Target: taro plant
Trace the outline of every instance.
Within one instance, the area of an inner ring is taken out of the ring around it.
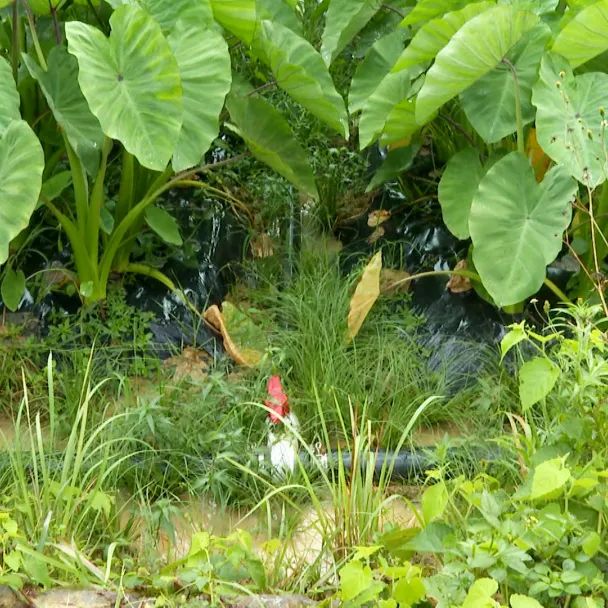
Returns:
[[[175,288],[170,279],[152,267],[130,262],[130,253],[137,235],[146,225],[167,242],[180,245],[181,239],[176,221],[155,202],[167,190],[178,187],[204,188],[218,197],[232,199],[231,195],[209,185],[197,175],[208,168],[202,160],[222,125],[242,137],[253,154],[289,180],[306,196],[317,197],[316,180],[305,153],[282,114],[258,93],[276,85],[343,138],[348,138],[348,119],[345,102],[336,90],[323,56],[303,37],[302,10],[294,2],[253,0],[236,3],[223,0],[184,0],[175,4],[151,0],[74,3],[64,1],[32,4],[24,1],[0,2],[1,45],[6,58],[0,57],[0,212],[4,220],[0,234],[0,263],[7,261],[10,242],[25,229],[35,208],[42,203],[52,213],[69,240],[81,296],[90,303],[104,299],[112,272],[135,272],[148,274]],[[235,71],[228,44],[244,49],[262,83],[256,88]],[[7,271],[5,292],[13,295],[11,302],[19,301],[14,292],[23,289],[23,274]],[[121,163],[118,187],[112,182],[112,166]],[[40,12],[50,13],[50,18],[37,18]]]
[[[606,311],[603,259],[607,251],[606,208],[608,202],[605,104],[608,100],[605,70],[600,59],[608,48],[608,1],[573,2],[513,0],[466,2],[420,0],[404,18],[397,31],[378,39],[354,76],[349,97],[351,111],[359,111],[359,141],[362,149],[377,141],[397,151],[434,120],[447,120],[461,131],[470,144],[450,158],[439,185],[439,199],[446,225],[457,238],[471,240],[470,262],[490,296],[500,306],[516,305],[537,292],[544,282],[562,298],[566,296],[546,278],[546,267],[557,258],[565,242],[580,266],[578,285],[571,286],[577,295],[588,295],[594,288]],[[404,47],[399,39],[410,38]]]

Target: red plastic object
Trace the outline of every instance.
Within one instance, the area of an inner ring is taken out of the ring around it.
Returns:
[[[267,385],[267,389],[269,397],[264,403],[269,410],[268,415],[269,419],[272,424],[278,424],[282,421],[281,419],[288,415],[290,410],[287,396],[283,391],[280,377],[276,375],[269,377]]]

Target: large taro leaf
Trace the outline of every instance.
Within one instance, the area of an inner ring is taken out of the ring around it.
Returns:
[[[285,90],[289,95],[321,120],[341,134],[348,138],[348,120],[344,100],[336,90],[326,65],[318,52],[304,39],[285,26],[265,20],[261,24],[264,57],[272,71],[278,86]]]
[[[85,98],[80,89],[78,82],[78,63],[75,57],[69,54],[64,47],[55,46],[50,52],[47,60],[48,66],[47,71],[42,70],[32,57],[24,54],[23,59],[32,77],[37,80],[58,125],[64,132],[70,144],[90,175],[95,175],[98,168],[101,148],[104,140],[104,135],[98,120],[91,112]]]
[[[169,33],[174,27],[179,19],[195,24],[199,27],[210,26],[213,24],[213,14],[209,0],[172,0],[169,2],[166,0],[139,0],[139,4],[149,12],[159,24],[164,33]]]
[[[574,76],[567,62],[559,56],[552,54],[546,54],[542,61],[538,81],[533,89],[532,102],[537,107],[536,126],[536,133],[539,144],[548,156],[565,167],[576,179],[593,188],[608,178],[608,166],[605,111],[608,98],[608,73],[590,73]]]
[[[409,98],[414,96],[411,88],[410,75],[406,70],[396,73],[388,73],[368,99],[362,109],[359,125],[359,145],[361,150],[377,140],[383,131],[391,132],[393,141],[405,138],[418,130],[418,126],[415,120],[414,107],[414,101]],[[395,121],[395,113],[398,113],[399,120]],[[391,129],[387,129],[390,120]]]
[[[274,169],[302,191],[314,197],[318,197],[314,174],[311,168],[305,151],[295,138],[287,121],[282,114],[264,99],[252,96],[237,97],[231,94],[227,101],[227,107],[234,125],[233,130],[243,138],[254,156]]]
[[[608,0],[600,0],[578,12],[563,28],[556,37],[552,50],[566,58],[572,67],[575,68],[608,50]]]
[[[8,125],[0,136],[0,265],[8,259],[10,241],[27,227],[31,215],[36,207],[40,193],[44,166],[44,153],[37,137],[25,121],[15,120]]]
[[[461,101],[465,114],[473,126],[486,143],[494,143],[516,131],[517,126],[516,113],[516,93],[519,93],[522,123],[527,124],[534,120],[535,110],[531,102],[532,88],[537,79],[539,65],[547,42],[552,35],[549,27],[541,23],[523,37],[510,51],[505,62],[499,63],[496,67],[461,94]]]
[[[256,30],[256,21],[257,17],[256,8],[256,0],[211,0],[211,4],[214,16],[217,21],[223,27],[248,45],[252,44]]]
[[[560,0],[498,0],[498,4],[511,5],[516,5],[519,9],[535,13],[539,15],[543,15],[555,11]],[[569,4],[572,4],[572,0],[570,0]]]
[[[515,304],[536,293],[542,285],[546,275],[546,266],[554,260],[562,247],[562,237],[571,220],[571,204],[577,189],[577,184],[559,164],[551,169],[540,184],[536,182],[534,171],[527,158],[517,152],[512,152],[494,164],[482,179],[472,203],[469,218],[469,230],[474,245],[473,260],[484,286],[498,305],[503,306]]]
[[[471,3],[459,10],[454,10],[426,23],[418,30],[393,67],[392,71],[400,71],[418,65],[425,65],[434,59],[438,52],[445,47],[452,37],[466,22],[495,5],[489,1]]]
[[[183,93],[183,123],[172,162],[174,171],[181,171],[198,164],[209,147],[218,134],[219,128],[219,116],[231,84],[231,63],[227,44],[221,34],[189,20],[179,20],[168,38],[169,43],[179,66]]]
[[[449,230],[460,239],[469,239],[469,217],[471,205],[485,171],[481,163],[478,151],[473,148],[465,148],[450,158],[439,183],[438,196],[444,221]]]
[[[413,96],[403,99],[393,106],[389,112],[380,139],[382,146],[390,146],[399,147],[403,145],[409,145],[412,135],[419,130],[419,126],[416,121],[415,114],[415,99]]]
[[[404,39],[403,31],[397,30],[377,40],[372,46],[361,63],[356,68],[351,84],[348,99],[349,112],[352,114],[362,109],[370,95],[374,92],[384,77],[390,70],[394,62],[402,52]]]
[[[11,121],[20,119],[20,101],[19,94],[16,87],[11,68],[8,62],[0,56],[0,135]]]
[[[330,65],[336,57],[353,38],[367,23],[375,14],[383,4],[382,0],[331,0],[325,17],[325,27],[322,35],[321,54],[326,64]]]
[[[268,20],[274,22],[278,22],[287,27],[298,34],[303,35],[303,25],[293,6],[286,0],[256,0],[257,21],[260,22],[264,20]]]
[[[416,119],[421,124],[425,124],[442,105],[476,82],[496,66],[523,35],[538,23],[539,17],[534,14],[520,11],[510,6],[497,6],[487,10],[466,22],[456,33],[449,42],[437,55],[435,62],[428,72],[416,102]]]
[[[420,24],[441,16],[449,11],[457,10],[467,5],[470,0],[419,0],[410,12],[401,23],[402,26],[410,26]]]
[[[181,84],[178,64],[157,22],[144,10],[138,7],[125,5],[116,9],[110,19],[112,31],[108,40],[98,29],[80,22],[68,22],[65,26],[69,52],[78,58],[80,86],[92,112],[98,119],[105,134],[120,141],[129,152],[134,155],[143,166],[155,170],[163,170],[171,158],[181,130],[183,110]]]

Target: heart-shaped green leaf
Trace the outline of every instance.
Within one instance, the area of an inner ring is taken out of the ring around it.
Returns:
[[[563,28],[556,37],[552,50],[566,58],[573,68],[575,68],[602,53],[608,49],[608,0],[600,0],[578,12]]]
[[[10,64],[2,57],[0,57],[0,135],[10,122],[20,119],[20,100],[13,76]]]
[[[498,305],[504,306],[518,303],[537,292],[546,277],[546,266],[553,261],[561,249],[563,233],[571,220],[571,204],[577,189],[577,184],[559,164],[551,169],[539,185],[536,181],[534,171],[525,157],[517,152],[512,152],[494,164],[482,179],[472,203],[469,218],[469,230],[474,246],[473,259],[484,286]]]
[[[544,152],[556,162],[564,166],[576,179],[593,188],[608,178],[608,160],[606,139],[608,87],[608,73],[590,73],[574,76],[566,61],[558,55],[548,54],[542,59],[538,82],[533,89],[532,102],[537,107],[536,126],[537,139]]]
[[[498,590],[498,584],[495,580],[488,578],[480,578],[475,581],[470,588],[464,601],[461,608],[494,608],[497,604],[493,598],[493,596]]]
[[[80,159],[90,175],[95,175],[98,167],[104,135],[98,120],[91,112],[78,84],[78,61],[62,47],[56,46],[50,52],[47,60],[48,66],[47,71],[42,70],[38,64],[29,55],[23,55],[24,62],[32,76],[37,80],[57,123],[64,131],[70,144]]]
[[[458,10],[468,4],[468,0],[419,0],[401,23],[402,26],[410,26],[420,24],[441,16],[450,11]]]
[[[183,242],[180,234],[179,227],[176,221],[165,209],[154,206],[149,206],[145,212],[145,218],[146,222],[151,229],[163,239],[166,243],[178,246],[182,245]]]
[[[24,120],[12,121],[0,135],[0,264],[4,263],[8,257],[9,243],[15,237],[27,226],[38,201],[41,188],[42,174],[44,167],[44,154],[37,137]]]
[[[442,16],[425,23],[415,35],[397,60],[392,70],[396,72],[418,65],[424,66],[435,58],[438,52],[445,47],[452,37],[466,22],[495,5],[489,1],[471,3],[459,10],[454,10]]]
[[[175,171],[181,171],[200,163],[202,157],[218,134],[219,128],[219,116],[231,84],[231,62],[227,45],[221,34],[213,30],[207,29],[195,22],[179,20],[168,39],[179,66],[183,91],[183,123],[172,162]]]
[[[571,473],[565,462],[565,457],[561,457],[545,461],[538,465],[535,469],[532,475],[532,480],[529,499],[534,500],[547,500],[555,498],[563,494],[566,485],[572,477]]]
[[[211,0],[211,5],[215,19],[226,29],[248,45],[252,44],[256,29],[256,0]]]
[[[9,266],[6,270],[4,278],[1,285],[0,292],[3,304],[10,310],[13,311],[17,310],[25,291],[25,276],[22,270],[15,271]]]
[[[381,38],[374,43],[363,60],[357,67],[352,79],[348,98],[349,112],[352,114],[362,109],[370,95],[374,92],[382,80],[389,72],[394,62],[399,56],[403,48],[404,36],[403,31],[396,31]]]
[[[110,19],[112,30],[109,40],[96,28],[80,22],[68,22],[65,26],[69,52],[78,58],[80,86],[92,112],[98,119],[105,134],[120,141],[144,166],[154,170],[163,170],[171,158],[181,130],[183,110],[179,69],[170,47],[157,22],[143,9],[133,6],[121,6],[115,10]]]
[[[471,148],[465,148],[450,158],[439,183],[438,196],[444,221],[449,230],[460,239],[469,239],[469,217],[471,205],[485,171],[481,163],[478,150]]]
[[[536,357],[525,362],[519,370],[519,392],[522,409],[526,411],[535,404],[546,398],[553,388],[560,374],[560,369],[546,357]]]
[[[519,92],[522,124],[528,124],[534,120],[535,110],[531,102],[532,88],[537,79],[539,66],[547,42],[552,35],[548,26],[541,23],[527,33],[508,53],[506,62],[499,63],[496,67],[461,94],[461,100],[466,116],[479,134],[487,143],[494,143],[515,132],[517,127],[516,112],[516,92]]]
[[[139,0],[140,5],[148,11],[160,25],[162,30],[165,34],[171,32],[178,20],[183,20],[196,25],[200,28],[210,27],[213,23],[213,14],[209,0],[172,0],[169,2],[166,0]]]
[[[391,132],[393,142],[412,134],[420,128],[415,120],[413,93],[411,89],[411,80],[410,75],[406,70],[395,73],[388,73],[363,105],[359,123],[359,145],[361,150],[377,140],[383,131]],[[401,112],[400,119],[395,122],[393,114]],[[390,131],[387,127],[390,119],[392,119]]]
[[[321,54],[326,64],[330,65],[336,57],[353,38],[368,22],[382,6],[382,0],[331,0],[325,16],[325,26],[322,37]]]
[[[257,21],[260,22],[264,20],[268,20],[272,22],[278,22],[287,27],[299,35],[303,35],[303,24],[295,10],[293,3],[288,0],[256,0]]]
[[[287,121],[280,112],[262,98],[251,96],[238,97],[231,94],[227,101],[227,107],[235,125],[234,129],[245,141],[254,156],[274,169],[301,190],[314,197],[318,197],[314,174],[311,168],[305,151],[295,138]]]
[[[327,68],[320,55],[308,42],[283,25],[264,20],[261,25],[263,50],[265,58],[273,73],[278,85],[313,114],[341,134],[348,138],[348,120],[344,100],[337,92]]]
[[[442,105],[476,82],[496,66],[523,35],[538,23],[540,17],[531,13],[519,11],[516,7],[506,6],[497,6],[487,10],[466,22],[437,55],[435,62],[428,72],[416,103],[416,118],[419,124],[425,124]]]

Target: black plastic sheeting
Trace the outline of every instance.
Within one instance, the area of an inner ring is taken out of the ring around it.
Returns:
[[[428,352],[428,366],[431,371],[443,370],[447,393],[452,394],[475,383],[482,372],[497,362],[496,354],[500,341],[508,330],[508,325],[526,318],[534,323],[543,322],[538,313],[538,307],[532,306],[517,315],[506,314],[477,295],[474,290],[463,293],[453,293],[447,289],[448,276],[434,276],[413,280],[410,292],[412,309],[426,320],[417,333],[417,341]],[[396,186],[387,185],[374,202],[372,209],[386,209],[393,215],[382,226],[384,235],[372,246],[368,240],[374,229],[367,226],[367,214],[351,225],[340,228],[339,237],[345,244],[342,256],[344,268],[348,270],[362,258],[368,258],[376,247],[382,247],[384,266],[407,270],[411,275],[423,272],[453,269],[459,260],[467,259],[469,242],[460,241],[449,232],[443,223],[438,200],[429,200],[419,204],[410,204]],[[564,290],[574,271],[561,258],[548,268],[548,277]],[[539,300],[547,299],[555,304],[555,295],[544,287],[538,295]]]
[[[164,246],[152,233],[139,238],[133,261],[149,261],[173,280],[186,294],[198,310],[204,310],[208,305],[221,302],[234,278],[231,266],[243,258],[247,232],[226,205],[188,190],[176,190],[164,198],[163,205],[177,220],[185,243],[180,247]],[[453,393],[475,381],[488,364],[495,360],[496,349],[509,324],[520,319],[502,313],[473,292],[454,294],[446,289],[447,276],[418,279],[412,283],[411,306],[426,320],[418,332],[418,340],[428,353],[428,364],[431,371],[442,369],[448,393]],[[345,273],[379,246],[383,247],[384,266],[404,269],[411,273],[450,269],[467,256],[468,243],[457,240],[444,226],[438,202],[410,203],[396,186],[387,185],[373,202],[372,208],[392,211],[391,219],[381,225],[385,234],[373,245],[367,241],[374,229],[367,226],[367,213],[351,224],[339,228],[336,235],[345,245],[341,255],[341,262]],[[156,318],[151,325],[156,354],[163,359],[182,346],[195,345],[214,356],[223,350],[219,340],[178,297],[154,279],[136,275],[127,275],[124,281],[128,302],[139,309],[152,312]],[[36,304],[32,297],[24,298],[21,312],[30,311],[40,318],[42,330],[51,310],[67,314],[77,313],[81,299],[60,293],[49,294]],[[71,257],[67,247],[58,256],[56,236],[51,235],[37,241],[37,250],[48,250],[47,267],[67,265]],[[287,237],[291,235],[296,249],[299,236],[298,211],[294,209],[281,228]],[[558,262],[549,269],[549,277],[563,287],[572,273],[563,263]],[[41,267],[38,252],[26,270],[31,273]],[[285,263],[287,279],[294,265]],[[541,291],[541,299],[553,294]]]

